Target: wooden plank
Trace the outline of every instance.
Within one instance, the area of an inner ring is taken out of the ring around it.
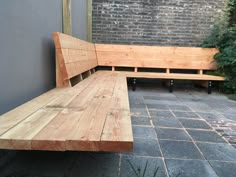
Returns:
[[[87,0],[87,15],[88,13],[87,18],[87,40],[90,42],[92,42],[92,0]]]
[[[97,62],[95,48],[94,44],[74,38],[75,37],[69,36],[61,33],[55,32],[57,33],[53,33],[54,42],[56,47],[56,51],[58,60],[59,69],[61,73],[61,78],[63,78],[65,82],[69,80],[69,79],[78,75],[84,72],[96,67],[98,63]]]
[[[133,78],[131,77],[144,78],[153,78],[166,79],[170,79],[187,80],[205,80],[220,81],[224,81],[225,79],[224,77],[208,75],[204,74],[200,75],[201,74],[183,74],[169,73],[171,74],[164,73],[160,73],[142,72],[136,72],[138,73],[132,72],[125,72],[124,74],[128,77]]]
[[[87,108],[84,112],[77,127],[74,128],[71,133],[68,137],[67,145],[67,149],[72,150],[80,150],[87,151],[85,150],[95,151],[99,151],[100,138],[103,130],[104,124],[109,107],[111,98],[112,96],[115,83],[114,78],[110,76],[105,76],[101,81],[101,83],[108,83],[94,86],[98,89],[98,92],[93,96],[92,100]]]
[[[71,0],[63,0],[63,33],[70,35],[72,35],[72,25],[71,21],[72,23],[71,16]]]
[[[170,69],[168,68],[166,68],[166,73],[169,74],[170,74]]]
[[[160,59],[156,60],[142,59],[126,59],[114,60],[104,59],[106,60],[101,59],[99,60],[98,61],[98,65],[103,66],[131,67],[150,68],[161,68],[180,69],[198,69],[211,70],[215,70],[216,68],[216,64],[212,62],[204,61],[195,61],[189,62],[178,60],[170,60]]]
[[[0,116],[0,135],[4,134],[6,132],[18,124],[29,116],[35,112],[39,109],[43,107],[48,103],[55,99],[61,94],[65,91],[68,91],[65,89],[55,89],[40,96],[20,106],[7,113]]]
[[[198,70],[198,74],[202,75],[203,74],[203,70]]]
[[[39,110],[33,114],[19,124],[14,127],[8,131],[0,137],[0,148],[9,149],[18,149],[31,150],[31,139],[44,127],[54,118],[55,118],[59,111],[51,110]]]
[[[182,47],[164,46],[146,46],[128,45],[123,45],[105,44],[95,44],[96,49],[97,51],[110,52],[146,52],[162,54],[164,53],[173,54],[180,53],[190,55],[202,54],[203,56],[208,54],[212,55],[212,53],[214,53],[218,52],[218,49],[214,48],[209,48],[191,47]]]
[[[57,57],[58,55],[56,51],[56,87],[59,88],[67,87],[71,87],[71,84],[69,79],[65,80],[64,81],[63,75],[63,71],[64,69],[64,74],[67,75],[67,74],[64,67],[66,66],[63,63],[61,67],[60,66],[61,60],[60,62],[61,58],[60,59]]]
[[[44,150],[59,151],[63,151],[67,150],[66,148],[66,144],[67,136],[71,131],[72,127],[77,125],[81,116],[82,112],[83,111],[76,111],[68,109],[65,109],[56,117],[43,129],[35,136],[33,137],[32,142],[32,149],[35,150]]]
[[[102,72],[97,72],[87,79],[84,80],[71,89],[73,89],[73,91],[67,93],[63,96],[53,101],[46,105],[46,108],[64,108],[64,110],[51,122],[34,137],[32,141],[32,148],[35,150],[44,150],[63,151],[67,150],[66,147],[67,135],[69,135],[74,128],[78,124],[82,114],[90,104],[90,103],[97,91],[97,89],[93,87],[97,84],[101,86],[103,81],[98,82],[102,77]],[[106,74],[103,76],[106,77]]]
[[[103,151],[111,151],[111,150],[119,152],[120,151],[132,151],[133,149],[133,138],[131,122],[130,113],[127,111],[120,109],[115,109],[117,110],[112,110],[107,116],[103,132],[101,139],[101,143],[100,150]]]
[[[215,70],[217,67],[215,62],[213,57],[218,51],[217,49],[209,49],[189,47],[170,47],[148,46],[119,45],[95,44],[97,53],[98,65],[107,66],[116,66],[139,67],[143,67],[162,68],[185,69],[210,69]]]

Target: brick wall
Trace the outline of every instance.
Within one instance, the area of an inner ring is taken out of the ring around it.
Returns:
[[[93,42],[102,43],[127,44],[150,45],[163,45],[186,46],[196,46],[200,44],[206,36],[210,33],[216,19],[222,12],[224,5],[224,0],[93,0]]]

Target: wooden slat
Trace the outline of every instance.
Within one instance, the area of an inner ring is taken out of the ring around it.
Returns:
[[[94,86],[98,85],[102,86],[103,78],[107,76],[107,74],[103,74],[102,72],[98,72],[87,79],[86,79],[72,88],[75,91],[69,92],[63,97],[48,104],[47,107],[54,108],[65,108],[60,114],[34,137],[32,141],[32,148],[36,150],[45,150],[62,151],[66,150],[66,141],[68,140],[68,136],[75,128],[79,123],[79,121],[83,113],[90,105],[91,100],[93,99],[98,90]],[[76,150],[80,150],[79,148]]]
[[[217,49],[208,49],[189,47],[169,47],[149,46],[117,45],[97,44],[95,45],[97,53],[98,65],[107,66],[116,66],[139,67],[161,68],[184,69],[203,69],[210,70],[208,69],[216,70],[216,64],[213,57],[218,51]]]
[[[68,82],[69,79],[78,75],[84,72],[96,67],[98,63],[97,62],[95,48],[94,44],[84,41],[78,39],[61,33],[57,32],[53,33],[54,42],[55,44],[59,70],[60,70],[60,78],[56,79],[61,81],[56,83],[62,83],[66,81]],[[58,86],[64,85],[62,84],[56,86],[60,87]]]
[[[47,104],[55,99],[67,91],[69,91],[66,89],[54,89],[22,105],[5,114],[1,116],[0,117],[0,135],[4,134],[6,131],[12,128],[18,124],[29,116],[35,112],[39,109],[43,107]]]
[[[72,35],[72,25],[71,20],[72,22],[71,15],[71,0],[63,0],[63,31],[65,34]]]
[[[98,91],[90,103],[90,104],[84,112],[80,119],[79,126],[74,128],[71,133],[68,137],[67,145],[67,149],[71,150],[75,150],[77,149],[85,151],[87,150],[94,151],[99,151],[100,141],[100,137],[101,137],[107,113],[108,112],[112,94],[113,94],[114,85],[114,78],[111,76],[107,76],[101,81],[108,84],[105,85],[103,84],[96,86],[98,89]]]
[[[31,148],[31,139],[44,127],[59,113],[59,111],[51,110],[39,110],[27,118],[0,137],[0,146],[1,148],[10,149],[19,149],[30,150]]]
[[[142,72],[136,72],[138,73],[132,72],[126,72],[122,74],[124,74],[128,77],[133,78],[133,77],[142,78],[148,78],[165,79],[170,79],[187,80],[203,80],[220,81],[224,81],[225,79],[224,77],[208,75],[204,74],[200,75],[201,74],[185,74],[169,73],[171,74],[164,73],[160,73]]]

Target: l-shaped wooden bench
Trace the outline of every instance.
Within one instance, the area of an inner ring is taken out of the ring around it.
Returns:
[[[135,78],[157,78],[170,80],[170,85],[173,85],[173,79],[180,79],[208,81],[210,86],[212,81],[223,81],[224,77],[205,75],[204,70],[215,70],[217,65],[213,62],[213,55],[218,51],[215,49],[206,49],[198,48],[139,46],[117,45],[94,44],[77,39],[67,35],[56,32],[53,34],[56,50],[56,80],[57,88],[50,91],[1,116],[0,117],[0,148],[5,149],[36,150],[41,150],[64,151],[70,150],[89,151],[132,151],[133,147],[133,138],[128,96],[127,82],[127,78],[133,78],[135,83]],[[172,69],[191,69],[196,70],[199,74],[182,74],[172,73]],[[143,68],[164,68],[165,72],[161,73],[147,72],[139,72]],[[112,71],[96,71],[96,66],[110,66]],[[116,67],[129,67],[133,68],[133,72],[121,71],[115,71]]]

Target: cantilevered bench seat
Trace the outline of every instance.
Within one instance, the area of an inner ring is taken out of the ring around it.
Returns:
[[[212,93],[211,92],[212,81],[224,81],[224,77],[210,75],[204,74],[208,71],[217,70],[217,65],[214,59],[214,55],[219,51],[215,48],[184,47],[149,46],[122,45],[102,44],[95,44],[97,56],[98,64],[100,66],[112,67],[112,71],[116,71],[116,68],[123,67],[129,68],[133,72],[126,72],[126,76],[133,78],[133,87],[135,91],[136,78],[145,78],[164,79],[169,81],[170,91],[171,93],[173,90],[174,80],[188,80],[199,81],[197,83],[203,86],[208,87],[208,94]],[[148,72],[148,69],[153,69],[162,70],[162,72],[159,71],[155,72]],[[186,74],[186,71],[190,71],[196,74]],[[175,71],[178,70],[178,73]]]
[[[0,149],[39,150],[66,151],[70,150],[87,151],[132,151],[133,147],[133,137],[129,106],[127,84],[126,78],[133,78],[135,83],[135,78],[150,78],[165,79],[170,81],[170,89],[173,88],[173,79],[208,81],[208,88],[210,88],[212,81],[223,81],[223,77],[207,75],[203,73],[208,70],[214,70],[218,67],[212,58],[218,49],[208,49],[185,47],[130,46],[126,45],[113,45],[95,44],[89,43],[61,33],[55,32],[53,35],[56,51],[56,88],[1,116],[0,117]],[[196,70],[197,74],[172,73],[174,69]],[[147,69],[150,68],[165,69],[164,73],[154,72],[140,72],[140,69]],[[96,71],[96,66],[103,66],[112,67],[111,71]],[[128,67],[134,70],[130,72],[122,71],[115,71],[119,67]]]
[[[68,150],[91,151],[132,151],[133,144],[133,140],[127,89],[126,77],[123,74],[100,71],[95,73],[72,88],[64,88],[52,90],[11,111],[0,117],[0,148],[5,149],[36,150],[41,150],[64,151]]]

